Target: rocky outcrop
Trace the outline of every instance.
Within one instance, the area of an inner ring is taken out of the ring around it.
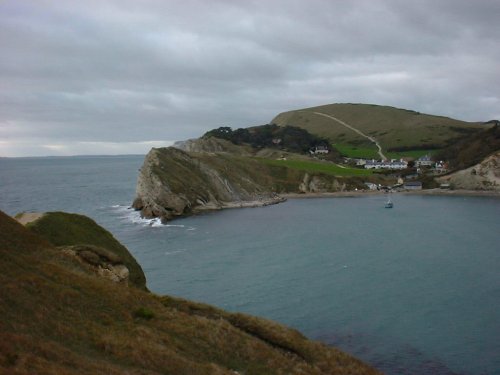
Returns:
[[[321,176],[311,176],[306,172],[302,181],[299,186],[299,191],[302,193],[323,193],[335,191],[345,191],[346,187],[346,183],[341,183],[335,179],[326,179]]]
[[[471,167],[437,179],[438,182],[443,183],[450,184],[450,187],[454,189],[493,191],[500,191],[500,151],[498,151],[489,156],[480,163]]]
[[[240,207],[266,205],[282,202],[284,200],[266,186],[259,184],[255,179],[247,163],[243,163],[246,167],[240,168],[230,160],[220,155],[211,155],[207,153],[191,154],[175,148],[170,148],[153,149],[149,152],[140,171],[137,184],[136,197],[132,205],[136,210],[140,210],[143,216],[149,218],[158,217],[165,221],[176,217],[190,214],[205,210],[219,209],[229,207]]]
[[[99,276],[114,282],[127,285],[129,280],[130,271],[120,256],[104,248],[90,245],[77,245],[73,246],[62,247],[62,251],[67,255],[75,258],[78,260],[89,269]]]

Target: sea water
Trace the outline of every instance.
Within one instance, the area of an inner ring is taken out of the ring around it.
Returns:
[[[117,157],[84,157],[0,159],[0,209],[11,215],[21,211],[47,211],[60,210],[86,214],[108,229],[130,249],[145,271],[149,288],[158,294],[169,294],[212,304],[231,311],[239,311],[272,319],[296,328],[309,337],[337,346],[389,374],[500,374],[500,199],[484,197],[451,197],[393,195],[394,209],[385,209],[385,196],[290,200],[282,204],[260,208],[226,210],[177,220],[163,226],[160,222],[141,219],[139,214],[129,208],[134,196],[136,177],[144,156],[121,156]]]

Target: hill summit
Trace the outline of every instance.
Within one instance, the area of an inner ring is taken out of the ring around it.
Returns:
[[[332,104],[283,112],[276,116],[270,123],[282,126],[293,126],[305,129],[311,133],[330,140],[340,152],[353,147],[369,149],[375,149],[375,143],[368,138],[372,138],[379,142],[384,152],[391,152],[415,150],[428,150],[441,149],[454,143],[483,129],[489,125],[478,122],[468,122],[457,120],[447,117],[425,114],[414,111],[385,106],[366,104]]]

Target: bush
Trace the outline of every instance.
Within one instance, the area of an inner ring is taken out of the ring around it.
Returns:
[[[150,320],[154,318],[155,316],[154,312],[151,310],[145,307],[141,307],[134,312],[134,317],[138,319]]]

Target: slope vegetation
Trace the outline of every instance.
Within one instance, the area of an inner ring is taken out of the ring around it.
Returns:
[[[497,123],[492,127],[476,133],[472,136],[448,147],[436,154],[436,159],[448,161],[449,167],[453,170],[457,170],[467,168],[479,163],[488,156],[495,152],[500,150],[500,125]]]
[[[429,115],[407,110],[392,107],[363,104],[332,104],[280,113],[271,122],[280,126],[295,126],[303,128],[314,134],[328,139],[333,143],[340,146],[339,150],[349,150],[349,147],[364,148],[367,153],[377,151],[374,143],[369,140],[359,132],[376,140],[386,152],[442,148],[478,131],[484,129],[484,125],[477,123],[470,123],[445,117]],[[331,116],[358,130],[357,132],[328,117]]]
[[[228,313],[213,307],[170,297],[160,297],[139,288],[129,287],[96,276],[94,272],[62,249],[55,247],[39,235],[0,212],[0,315],[0,374],[173,374],[177,375],[218,374],[373,374],[377,372],[355,359],[333,348],[308,340],[298,332],[273,322],[241,314]],[[96,245],[106,246],[106,241]]]

